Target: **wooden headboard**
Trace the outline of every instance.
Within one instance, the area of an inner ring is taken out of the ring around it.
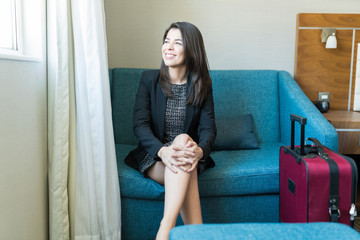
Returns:
[[[324,14],[298,13],[297,18],[295,65],[294,77],[307,96],[312,100],[318,100],[318,92],[330,92],[330,105],[331,109],[341,109],[352,110],[354,105],[354,95],[356,76],[357,50],[357,46],[360,41],[360,14]],[[325,49],[325,43],[321,43],[322,30],[328,28],[336,28],[337,49]]]

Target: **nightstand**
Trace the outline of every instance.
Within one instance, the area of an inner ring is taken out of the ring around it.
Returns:
[[[330,122],[336,129],[339,139],[339,152],[343,154],[360,154],[360,112],[349,111],[345,110],[329,110],[328,112],[323,114]]]

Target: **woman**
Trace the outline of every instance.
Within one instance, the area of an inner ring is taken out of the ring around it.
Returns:
[[[160,71],[147,71],[143,73],[138,90],[134,110],[134,132],[139,141],[138,148],[130,152],[124,161],[129,165],[140,171],[144,175],[165,186],[165,199],[164,214],[157,235],[157,239],[168,239],[170,230],[175,226],[179,211],[185,224],[201,224],[202,220],[198,186],[198,175],[206,169],[215,166],[214,162],[209,156],[216,133],[211,79],[209,75],[207,59],[202,36],[198,28],[188,22],[175,22],[166,31],[163,38],[162,55],[162,62]]]

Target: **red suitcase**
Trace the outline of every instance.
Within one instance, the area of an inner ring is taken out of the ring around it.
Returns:
[[[291,115],[291,146],[281,146],[280,151],[279,167],[280,175],[280,221],[290,223],[299,222],[325,222],[330,221],[343,223],[353,227],[356,214],[355,206],[358,175],[356,164],[351,158],[344,156],[329,149],[322,145],[318,140],[309,138],[306,142],[311,141],[311,145],[305,144],[304,140],[305,132],[306,119],[296,115]],[[295,121],[299,122],[301,126],[301,139],[300,146],[294,146],[295,125]]]

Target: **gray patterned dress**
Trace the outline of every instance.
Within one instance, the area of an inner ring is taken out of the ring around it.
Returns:
[[[184,128],[186,109],[186,100],[187,96],[186,95],[187,83],[179,85],[180,84],[171,84],[171,88],[173,95],[173,97],[167,99],[165,118],[164,138],[163,143],[170,146],[175,137],[184,132]],[[144,158],[139,164],[139,171],[147,178],[146,170],[150,167],[157,161],[148,154]]]

